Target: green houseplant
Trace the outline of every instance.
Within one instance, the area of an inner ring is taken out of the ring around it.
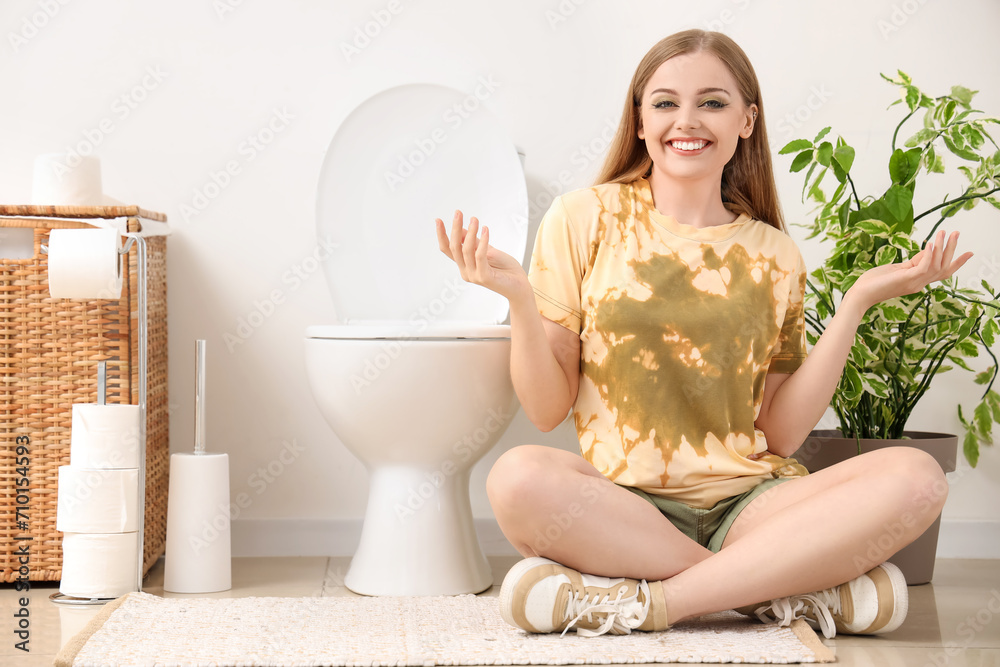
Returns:
[[[805,310],[808,342],[815,344],[847,290],[870,267],[907,260],[934,236],[942,222],[984,202],[1000,210],[1000,151],[986,127],[1000,122],[971,107],[976,91],[955,85],[949,94],[931,98],[915,86],[909,76],[899,70],[899,78],[881,77],[898,87],[901,96],[888,107],[903,104],[908,111],[893,132],[888,168],[890,184],[879,197],[860,193],[851,172],[856,151],[842,139],[824,140],[831,128],[824,128],[813,140],[797,139],[782,147],[780,154],[794,154],[789,171],[805,173],[802,197],[817,204],[812,221],[801,225],[832,247],[823,264],[809,273]],[[862,321],[831,405],[840,424],[840,432],[813,432],[817,436],[838,435],[852,441],[852,453],[889,444],[912,444],[929,435],[904,432],[905,423],[937,374],[958,368],[973,374],[974,382],[985,387],[978,404],[970,410],[956,406],[964,429],[963,452],[971,466],[977,465],[981,445],[993,444],[993,425],[1000,422],[1000,395],[994,387],[998,372],[997,358],[991,349],[1000,333],[1000,304],[997,291],[985,280],[974,286],[960,286],[955,277],[929,285],[920,292],[873,305]],[[945,194],[939,203],[917,213],[913,205],[918,179],[923,187],[934,182],[928,175],[946,173],[944,154],[950,163],[956,160],[967,184],[960,194]],[[930,545],[929,567],[913,575],[898,561],[910,584],[930,581],[939,521],[919,539]],[[953,470],[958,438],[949,435],[951,454],[935,454],[945,471]],[[904,125],[922,111],[924,124],[898,145]],[[820,447],[814,437],[810,452],[805,445],[796,455],[810,468],[808,460]],[[977,373],[967,361],[981,354],[988,367]]]
[[[819,204],[807,238],[819,236],[834,245],[824,264],[813,271],[807,283],[806,314],[809,343],[815,344],[843,295],[864,271],[877,265],[903,261],[917,253],[945,220],[984,201],[1000,210],[1000,150],[987,132],[986,124],[1000,124],[1000,119],[986,117],[970,106],[976,92],[956,85],[948,95],[932,98],[920,91],[906,74],[899,72],[899,79],[881,76],[899,87],[903,96],[889,106],[904,103],[910,111],[895,128],[888,167],[891,184],[879,198],[860,195],[850,174],[856,151],[839,137],[835,144],[822,140],[831,128],[824,128],[813,141],[801,139],[788,143],[779,153],[796,153],[789,170],[806,171],[803,195]],[[959,287],[955,278],[930,285],[922,291],[872,306],[861,325],[832,404],[844,435],[856,438],[901,438],[906,421],[936,375],[956,367],[975,373],[966,361],[982,352],[992,360],[988,368],[975,375],[974,381],[986,388],[969,418],[958,405],[959,418],[965,429],[963,451],[971,466],[977,465],[981,444],[992,444],[992,425],[1000,422],[1000,396],[994,388],[998,372],[997,358],[990,349],[1000,333],[1000,304],[997,293],[985,279],[978,287]],[[967,163],[957,167],[969,182],[961,194],[944,196],[942,202],[916,214],[912,203],[918,176],[945,172],[943,149]],[[897,147],[901,127],[923,109],[923,127]],[[831,171],[834,189],[828,196],[820,186]]]

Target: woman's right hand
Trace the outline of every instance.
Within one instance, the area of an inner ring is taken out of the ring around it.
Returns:
[[[489,227],[483,226],[481,237],[477,238],[480,223],[476,217],[471,217],[469,229],[464,229],[462,211],[456,210],[453,221],[451,239],[447,234],[444,222],[440,219],[436,219],[437,234],[441,251],[457,264],[462,278],[468,282],[483,286],[509,299],[523,293],[530,292],[530,286],[527,275],[519,262],[511,256],[489,245]]]

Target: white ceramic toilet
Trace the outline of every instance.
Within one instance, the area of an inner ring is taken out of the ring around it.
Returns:
[[[500,438],[517,408],[509,372],[510,342],[506,298],[462,280],[455,264],[439,251],[433,219],[442,218],[450,230],[455,209],[489,226],[491,244],[519,259],[524,255],[528,223],[527,194],[521,159],[503,128],[476,97],[440,85],[414,84],[384,90],[358,106],[339,127],[323,163],[317,198],[317,233],[320,241],[335,249],[323,268],[333,300],[336,323],[307,327],[305,346],[307,372],[315,401],[339,439],[369,470],[370,491],[361,537],[344,582],[351,591],[369,595],[450,595],[481,592],[493,585],[491,572],[477,540],[470,507],[469,482],[471,468]]]

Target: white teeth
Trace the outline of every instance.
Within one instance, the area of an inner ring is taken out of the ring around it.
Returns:
[[[707,145],[707,141],[687,142],[673,141],[672,144],[675,148],[682,150],[697,150],[702,148]]]

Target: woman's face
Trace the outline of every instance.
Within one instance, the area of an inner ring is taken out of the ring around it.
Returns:
[[[649,81],[641,99],[639,139],[644,140],[653,164],[653,171],[677,179],[717,179],[720,183],[723,168],[733,156],[740,137],[749,138],[753,127],[753,115],[757,108],[755,104],[745,105],[734,77],[718,57],[707,51],[675,56],[661,64]]]

